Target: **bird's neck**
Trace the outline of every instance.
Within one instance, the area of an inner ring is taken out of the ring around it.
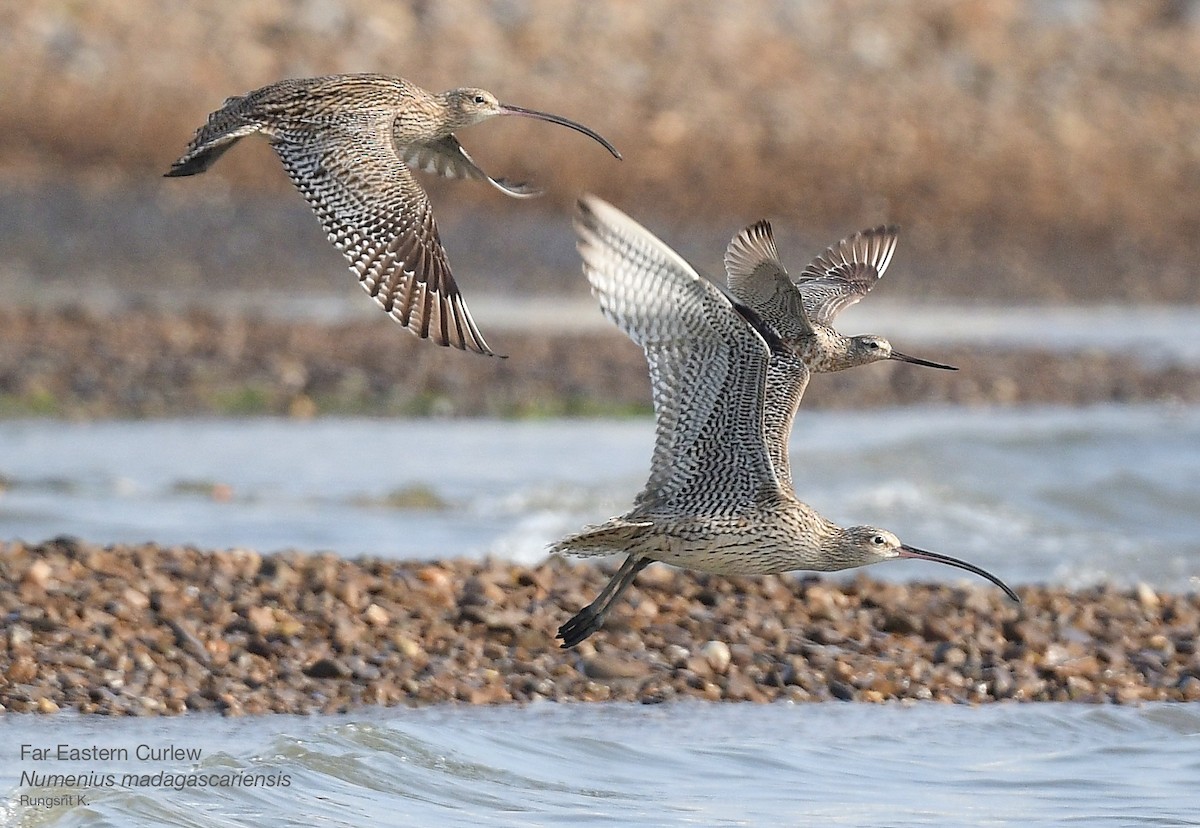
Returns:
[[[826,521],[829,531],[823,543],[822,556],[827,571],[834,571],[862,566],[866,563],[857,552],[857,547],[847,530]]]
[[[799,352],[810,371],[817,373],[825,373],[843,370],[858,364],[854,359],[851,340],[825,325],[813,324],[812,333],[802,338],[799,343]]]

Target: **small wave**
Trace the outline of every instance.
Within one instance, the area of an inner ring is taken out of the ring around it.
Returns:
[[[498,826],[827,824],[956,825],[990,822],[998,815],[1023,825],[1048,825],[1068,821],[1182,824],[1194,821],[1194,780],[1200,768],[1193,744],[1200,731],[1200,713],[1191,706],[1161,704],[1117,708],[1067,704],[960,706],[936,705],[751,705],[684,702],[658,706],[546,702],[521,708],[450,707],[362,712],[332,719],[276,716],[238,721],[193,715],[148,723],[76,717],[51,721],[21,717],[3,722],[11,745],[53,738],[91,744],[132,744],[145,739],[203,748],[204,760],[181,773],[235,772],[287,774],[288,787],[236,787],[138,792],[119,787],[89,790],[87,806],[41,811],[20,804],[19,771],[9,757],[0,760],[0,772],[11,791],[0,810],[7,823],[48,826],[231,826],[494,825]]]

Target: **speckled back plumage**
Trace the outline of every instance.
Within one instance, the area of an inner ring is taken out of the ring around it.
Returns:
[[[580,201],[576,226],[585,272],[605,314],[646,350],[656,417],[656,439],[649,480],[628,513],[563,539],[552,549],[577,556],[620,552],[712,572],[757,574],[823,566],[821,552],[827,540],[841,531],[793,496],[790,484],[782,482],[764,435],[765,406],[770,399],[773,430],[788,428],[808,375],[803,363],[788,351],[753,310],[740,309],[717,287],[699,276],[685,260],[622,212],[590,196]],[[778,372],[777,396],[771,397],[766,385],[772,372]]]
[[[768,367],[764,408],[763,429],[764,441],[780,484],[789,491],[793,491],[793,480],[790,462],[790,440],[794,419],[808,384],[811,373],[801,356],[792,351],[785,350],[772,353]]]
[[[437,343],[491,353],[476,327],[450,271],[428,198],[390,145],[391,118],[365,113],[354,116],[343,115],[317,134],[305,128],[284,127],[276,131],[278,138],[272,142],[288,173],[322,223],[332,244],[346,257],[365,290],[399,323],[423,338],[432,336]]]

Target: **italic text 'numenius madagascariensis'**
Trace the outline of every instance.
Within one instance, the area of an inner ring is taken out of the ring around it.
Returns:
[[[564,647],[574,646],[599,629],[610,609],[640,570],[655,561],[725,575],[770,574],[798,570],[834,571],[900,558],[936,561],[964,569],[990,579],[1016,601],[1018,596],[998,578],[968,562],[905,545],[891,532],[871,526],[839,527],[802,502],[778,476],[763,434],[768,370],[791,370],[801,379],[809,370],[754,311],[733,301],[662,242],[615,207],[590,195],[580,200],[575,224],[584,270],[604,313],[646,351],[657,427],[650,476],[630,511],[567,537],[550,547],[555,552],[586,556],[625,553],[627,559],[596,599],[559,628]],[[792,393],[789,402],[797,406],[801,395]]]
[[[427,195],[414,176],[413,168],[449,177],[485,180],[509,196],[521,198],[537,195],[535,188],[488,176],[467,153],[453,133],[502,114],[536,118],[569,127],[598,141],[616,158],[622,157],[606,139],[587,127],[556,115],[500,103],[492,93],[466,87],[433,94],[401,78],[372,74],[349,74],[284,80],[227,100],[196,133],[183,156],[165,173],[168,177],[193,175],[205,171],[240,138],[259,132],[267,137],[291,179],[313,209],[335,247],[342,252],[365,289],[395,320],[418,336],[446,346],[494,354],[475,325],[451,272]]]

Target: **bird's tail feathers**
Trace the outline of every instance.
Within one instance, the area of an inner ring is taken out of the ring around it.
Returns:
[[[551,546],[549,551],[560,554],[581,557],[604,556],[626,552],[645,531],[654,525],[649,522],[626,521],[618,518],[596,526],[587,527],[579,532],[566,537]]]

